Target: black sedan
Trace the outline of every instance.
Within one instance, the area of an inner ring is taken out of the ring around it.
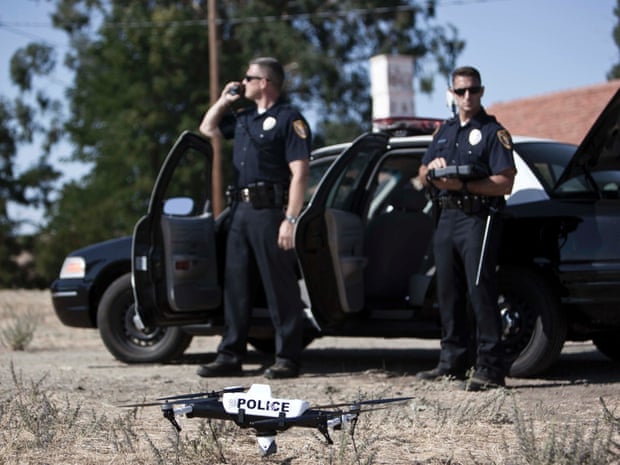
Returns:
[[[505,345],[513,376],[530,376],[545,371],[557,358],[566,340],[592,340],[605,355],[620,360],[620,239],[620,148],[618,134],[620,111],[620,93],[613,98],[579,148],[552,141],[516,137],[514,154],[518,172],[512,194],[507,199],[503,245],[498,273],[500,292],[498,309],[503,319]],[[392,137],[383,131],[363,135],[353,142],[314,151],[308,204],[296,225],[296,251],[298,256],[300,289],[308,305],[306,343],[322,335],[438,338],[440,329],[434,289],[434,267],[430,244],[433,232],[432,203],[424,191],[417,190],[413,180],[431,136]],[[222,274],[228,212],[215,218],[211,212],[210,195],[211,145],[197,134],[184,133],[170,152],[156,182],[147,214],[137,223],[130,252],[131,238],[95,245],[70,254],[52,288],[54,306],[64,324],[87,327],[98,326],[105,344],[118,359],[128,362],[163,361],[180,355],[187,348],[192,336],[222,334]],[[259,290],[250,342],[260,350],[269,350],[273,343],[271,324]]]

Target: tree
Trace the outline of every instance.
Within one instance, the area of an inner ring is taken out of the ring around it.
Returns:
[[[195,130],[208,104],[208,46],[206,2],[193,0],[154,0],[147,2],[119,0],[59,0],[52,21],[69,35],[72,47],[64,61],[74,73],[75,79],[67,94],[69,110],[61,128],[56,124],[51,127],[50,142],[60,133],[66,135],[74,148],[69,159],[92,164],[92,171],[86,177],[63,186],[56,201],[47,210],[44,247],[38,251],[39,262],[47,273],[55,273],[65,253],[82,245],[129,233],[146,208],[149,193],[162,160],[178,134],[185,129]],[[432,22],[434,1],[394,0],[390,1],[344,0],[338,2],[314,0],[280,1],[266,0],[219,2],[220,66],[222,82],[240,78],[249,59],[261,55],[277,56],[286,66],[291,100],[314,118],[315,145],[346,140],[370,128],[371,104],[367,69],[368,57],[381,53],[400,53],[417,57],[417,71],[425,90],[432,90],[433,62],[440,56],[440,68],[454,58],[463,47],[452,28],[452,37],[447,37],[445,28]],[[452,42],[451,56],[443,57]]]
[[[613,37],[615,42],[620,50],[620,0],[617,0],[616,8],[615,6],[614,10],[614,14],[618,20],[618,21],[612,32]],[[620,78],[620,63],[618,63],[612,67],[607,76],[607,79],[610,80]]]
[[[23,170],[18,170],[15,165],[18,143],[31,142],[35,129],[33,125],[32,109],[20,101],[13,103],[0,97],[0,287],[27,287],[33,285],[37,280],[32,274],[32,266],[28,264],[17,264],[17,258],[25,249],[24,245],[31,242],[27,239],[18,237],[16,233],[21,224],[9,217],[9,204],[28,206],[49,206],[53,182],[59,175],[47,162],[45,156],[41,157],[37,163]]]

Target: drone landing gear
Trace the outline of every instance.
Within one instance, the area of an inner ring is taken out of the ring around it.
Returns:
[[[277,452],[277,445],[275,441],[276,436],[276,432],[274,431],[272,432],[257,432],[256,435],[259,448],[259,452],[262,456],[266,456],[271,455]]]
[[[182,428],[176,420],[176,418],[174,410],[172,405],[167,403],[163,404],[162,403],[161,409],[164,417],[169,420],[176,430],[178,432],[180,432]]]
[[[319,432],[324,436],[328,445],[333,445],[333,441],[330,436],[329,433],[329,429],[326,421],[325,423],[320,423],[317,428],[318,428]]]

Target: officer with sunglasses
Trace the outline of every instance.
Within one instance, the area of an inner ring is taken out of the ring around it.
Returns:
[[[434,243],[438,300],[442,325],[440,360],[434,369],[417,373],[417,379],[434,380],[448,377],[463,380],[463,388],[469,391],[477,391],[504,386],[507,367],[502,348],[502,325],[497,303],[496,275],[501,231],[500,217],[496,213],[505,205],[504,196],[511,193],[516,171],[512,153],[512,142],[509,133],[480,105],[484,90],[478,70],[472,67],[460,67],[453,72],[451,93],[458,109],[458,114],[440,126],[422,160],[418,178],[433,194],[438,212]],[[451,176],[445,167],[470,167],[459,171],[468,174]],[[475,326],[474,333],[467,308],[469,299]],[[467,377],[470,366],[474,364],[473,375]],[[435,171],[442,173],[439,177],[433,176]]]
[[[262,283],[275,332],[275,363],[263,373],[268,379],[298,377],[302,343],[302,330],[303,306],[297,281],[296,262],[294,251],[294,227],[303,205],[309,171],[309,159],[311,147],[311,135],[308,125],[302,115],[282,99],[282,91],[285,75],[282,65],[275,58],[263,57],[252,60],[241,82],[228,82],[219,99],[206,113],[200,126],[200,131],[210,137],[234,138],[233,159],[235,185],[227,191],[232,215],[227,241],[224,299],[225,313],[225,332],[218,348],[218,355],[214,361],[199,367],[198,376],[211,377],[238,375],[242,373],[242,362],[245,356],[253,299],[258,286]],[[231,106],[243,97],[254,104],[247,109],[233,111]]]

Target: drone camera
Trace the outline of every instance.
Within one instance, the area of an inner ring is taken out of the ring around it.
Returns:
[[[277,452],[277,445],[275,440],[276,436],[276,432],[258,432],[256,436],[259,448],[259,452],[262,456],[266,456],[274,454]]]

